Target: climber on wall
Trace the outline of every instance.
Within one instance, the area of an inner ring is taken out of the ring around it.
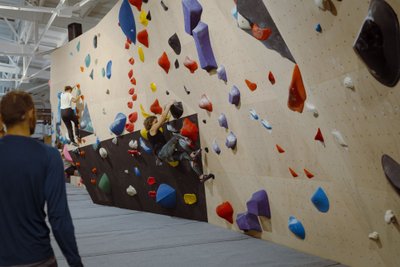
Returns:
[[[79,95],[75,97],[72,96],[72,92],[73,88],[70,86],[65,86],[64,92],[61,94],[60,101],[61,117],[68,131],[68,135],[72,144],[78,146],[77,142],[76,143],[75,138],[72,127],[72,121],[74,124],[75,129],[75,133],[77,136],[77,141],[80,143],[79,124],[78,119],[74,112],[72,108],[72,102],[75,103],[77,102],[80,96],[81,95]]]
[[[198,158],[200,154],[201,149],[191,152],[190,155],[179,146],[180,141],[187,142],[183,136],[177,134],[172,137],[169,141],[166,140],[163,134],[160,130],[163,124],[167,122],[167,117],[171,107],[175,101],[172,101],[164,107],[164,109],[159,119],[155,116],[150,116],[145,119],[144,124],[145,129],[148,131],[148,139],[152,146],[154,153],[158,159],[168,162],[177,161],[188,160],[192,168],[196,173],[202,183],[211,178],[214,179],[215,177],[213,173],[207,174],[203,174],[199,167]]]

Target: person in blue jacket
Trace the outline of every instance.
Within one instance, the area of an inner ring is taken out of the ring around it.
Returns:
[[[1,118],[7,129],[6,135],[0,141],[0,266],[41,266],[56,267],[57,263],[50,242],[50,231],[46,223],[45,204],[47,208],[47,214],[53,234],[69,265],[75,267],[83,266],[76,242],[73,223],[67,202],[63,163],[58,150],[37,141],[29,137],[34,133],[36,122],[36,114],[33,101],[28,93],[17,91],[11,91],[1,98],[0,109]]]

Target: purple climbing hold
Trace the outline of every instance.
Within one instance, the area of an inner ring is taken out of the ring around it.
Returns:
[[[271,219],[271,215],[269,203],[267,192],[265,190],[261,190],[254,193],[253,194],[251,198],[247,203],[247,209],[249,213],[259,216],[264,216]]]
[[[221,150],[215,138],[212,144],[212,148],[215,153],[219,155],[221,152]]]
[[[224,113],[221,113],[219,117],[218,116],[218,121],[220,126],[226,128],[224,129],[228,129],[228,125],[226,117]]]
[[[213,70],[218,68],[211,45],[210,40],[209,34],[208,25],[202,22],[199,22],[197,26],[194,28],[192,32],[195,43],[197,50],[198,56],[200,63],[201,68],[206,70],[207,71]]]
[[[123,32],[129,40],[136,44],[136,28],[134,16],[130,5],[128,1],[129,0],[123,0],[119,12],[119,23],[121,28]]]
[[[192,35],[192,31],[198,24],[201,18],[202,10],[203,10],[201,5],[200,4],[197,0],[182,0],[182,3],[184,18],[185,31],[189,34]]]
[[[229,94],[229,101],[230,103],[235,105],[238,106],[240,102],[240,92],[238,88],[234,85],[231,90]]]
[[[217,69],[217,71],[218,79],[222,80],[226,82],[227,82],[227,76],[225,68],[223,65],[220,65]]]
[[[253,230],[255,231],[262,232],[262,228],[261,227],[257,216],[248,212],[244,212],[246,213],[240,213],[237,215],[236,222],[240,230],[245,231]]]
[[[233,149],[235,149],[237,143],[237,139],[233,132],[230,132],[227,137],[226,140],[225,144],[228,148]]]

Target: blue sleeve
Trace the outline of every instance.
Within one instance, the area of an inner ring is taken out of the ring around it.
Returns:
[[[74,228],[67,201],[63,164],[60,153],[56,149],[48,147],[47,168],[45,186],[45,196],[47,204],[48,217],[52,230],[54,236],[70,267],[78,267],[83,266],[78,250],[75,238]]]

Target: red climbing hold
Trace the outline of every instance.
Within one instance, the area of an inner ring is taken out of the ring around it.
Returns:
[[[135,156],[140,156],[141,154],[141,152],[136,149],[132,150],[128,150],[128,154]]]
[[[189,69],[191,73],[193,73],[198,69],[198,65],[196,61],[193,60],[186,56],[185,60],[184,61],[184,66]]]
[[[134,124],[132,123],[128,123],[125,125],[125,129],[129,132],[130,132],[130,133],[134,131]]]
[[[129,50],[128,49],[130,48],[130,44],[127,42],[125,42],[125,49]]]
[[[156,99],[150,107],[150,111],[154,113],[155,114],[161,114],[163,109],[162,108],[159,103],[158,99]]]
[[[289,167],[289,170],[292,176],[294,177],[298,177],[298,175],[294,170]]]
[[[92,185],[96,185],[96,179],[94,178],[92,178],[91,177],[90,182]]]
[[[129,94],[132,95],[134,94],[135,90],[135,88],[131,88],[129,91]]]
[[[76,167],[80,167],[81,163],[80,165],[80,162],[76,162],[75,165]]]
[[[181,134],[182,135],[187,137],[193,141],[193,142],[197,142],[199,130],[196,124],[191,121],[187,118],[185,118],[183,122],[183,125],[180,132]]]
[[[81,151],[80,150],[79,155],[84,158],[85,156],[85,151]]]
[[[141,31],[137,34],[137,37],[138,41],[144,45],[144,46],[148,48],[149,46],[148,33],[146,29],[145,29]]]
[[[133,76],[133,70],[132,69],[128,72],[128,76],[130,80]]]
[[[149,191],[148,194],[149,197],[154,198],[156,197],[156,191],[152,190],[153,191]]]
[[[131,84],[136,85],[136,79],[134,77],[130,80]]]
[[[210,112],[214,111],[213,110],[212,104],[208,98],[204,93],[201,97],[199,104],[199,107],[206,110]]]
[[[276,84],[275,83],[275,78],[272,72],[270,71],[268,75],[268,78],[272,85]]]
[[[298,65],[296,64],[294,68],[292,76],[292,80],[289,88],[288,107],[293,111],[298,111],[296,112],[302,113],[304,107],[304,103],[307,97],[302,78]]]
[[[98,173],[97,172],[97,168],[93,167],[95,168],[92,168],[91,172],[94,174]]]
[[[128,45],[132,44],[132,42],[129,38],[127,38],[126,43],[130,44]]]
[[[321,131],[319,127],[315,136],[314,140],[319,141],[323,143],[324,143],[324,139]]]
[[[233,224],[233,209],[232,205],[228,202],[223,202],[223,203],[217,206],[216,211],[217,215],[222,218],[226,220],[232,224]]]
[[[128,119],[129,117],[129,121],[132,123],[135,123],[136,122],[138,118],[138,113],[136,112],[132,112],[134,113],[129,114]]]
[[[314,175],[306,169],[304,169],[304,172],[309,179],[310,177],[310,179],[314,177]]]
[[[252,35],[257,39],[263,41],[268,39],[272,32],[270,28],[260,28],[257,24],[253,24],[252,29]]]
[[[135,61],[133,57],[132,56],[129,60],[129,63],[132,65],[134,65]]]
[[[128,108],[132,109],[133,107],[133,101],[132,103],[131,101],[127,103]]]
[[[133,94],[132,96],[132,100],[135,101],[137,100],[137,94]]]
[[[143,0],[129,0],[129,3],[134,6],[139,10],[137,11],[141,11],[142,1]]]
[[[148,177],[147,181],[148,185],[154,185],[156,182],[155,178],[153,177]]]
[[[163,68],[166,73],[168,73],[170,68],[170,62],[166,53],[164,51],[162,55],[158,60],[158,62],[159,66]]]
[[[245,80],[245,81],[248,87],[251,91],[253,91],[257,89],[257,84],[250,81],[246,79]]]
[[[276,143],[276,147],[279,153],[283,153],[286,151],[284,149],[277,144]]]

